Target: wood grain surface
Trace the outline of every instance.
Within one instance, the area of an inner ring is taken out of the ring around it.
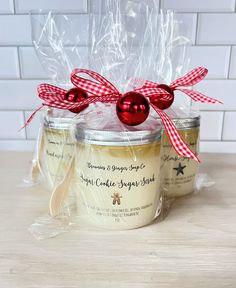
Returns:
[[[0,159],[0,288],[7,288],[58,288],[93,287],[97,288],[116,287],[138,288],[155,287],[190,288],[207,288],[236,287],[236,155],[224,155],[208,154],[202,155],[203,163],[201,167],[201,173],[208,173],[216,182],[214,186],[203,189],[198,193],[176,200],[166,220],[140,229],[125,231],[110,231],[89,227],[82,224],[68,232],[57,237],[44,240],[36,240],[27,229],[34,219],[46,213],[50,196],[46,190],[38,186],[29,188],[22,185],[22,178],[27,175],[31,153],[18,152],[0,152]]]

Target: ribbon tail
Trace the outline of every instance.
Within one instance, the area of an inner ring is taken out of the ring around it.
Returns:
[[[197,91],[186,89],[175,89],[181,91],[190,97],[196,102],[208,103],[213,104],[222,104],[224,103],[218,100],[207,96]]]
[[[42,105],[36,109],[31,115],[26,122],[23,127],[20,128],[18,132],[19,132],[27,126],[33,119],[37,112],[43,108],[45,106],[43,105]]]
[[[171,85],[170,86],[175,89],[178,87],[183,86],[192,86],[196,84],[205,78],[208,72],[208,70],[204,67],[199,67],[194,69],[185,75],[171,83]]]
[[[171,144],[178,155],[185,157],[190,158],[198,162],[200,162],[199,158],[197,156],[188,146],[182,138],[178,132],[177,128],[176,127],[169,116],[164,112],[161,110],[160,110],[153,105],[151,103],[151,105],[153,108],[157,113],[161,119],[163,124],[165,128],[169,139]]]

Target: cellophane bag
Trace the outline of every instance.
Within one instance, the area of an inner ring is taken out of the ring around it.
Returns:
[[[42,152],[37,153],[42,173],[49,189],[49,215],[38,219],[31,225],[30,230],[38,239],[52,237],[65,231],[79,220],[104,228],[121,230],[136,228],[152,223],[163,210],[163,191],[171,189],[160,186],[163,178],[160,168],[163,164],[162,149],[162,125],[155,112],[151,110],[146,121],[139,125],[132,126],[122,123],[117,116],[115,103],[96,103],[90,105],[79,114],[53,109],[46,111],[42,126],[41,144],[37,145]],[[87,35],[81,36],[77,24],[81,22],[80,15],[65,15],[50,13],[31,14],[33,42],[40,61],[51,79],[51,83],[66,89],[71,89],[70,74],[74,67],[88,68],[99,73],[113,84],[121,93],[125,93],[143,84],[146,79],[159,83],[169,83],[186,72],[188,64],[186,56],[186,47],[189,41],[183,32],[182,22],[172,12],[160,13],[155,0],[136,1],[138,0],[123,1],[108,0],[92,2],[88,26]],[[81,41],[87,42],[89,46],[87,64],[81,53]]]
[[[84,45],[88,45],[88,25],[83,25],[84,17],[79,15],[67,14],[63,15],[54,11],[48,11],[40,10],[38,11],[32,11],[30,15],[31,23],[32,40],[36,54],[40,62],[45,73],[45,78],[50,79],[50,83],[57,85],[66,89],[69,89],[71,85],[70,80],[70,74],[74,67],[88,67],[88,48]],[[56,109],[43,109],[41,124],[38,136],[33,160],[29,175],[24,179],[24,183],[29,186],[44,182],[49,189],[52,189],[52,181],[45,170],[48,170],[47,163],[48,162],[42,161],[45,153],[45,129],[47,130],[48,119],[49,117],[52,124],[54,117],[58,123],[60,117],[62,122],[66,121],[65,125],[69,125],[67,118],[74,118],[75,114],[65,111],[64,112]],[[60,150],[63,151],[64,147],[61,143]],[[83,27],[83,29],[78,29],[78,27]],[[44,167],[41,166],[43,162]],[[69,136],[65,135],[64,138]]]

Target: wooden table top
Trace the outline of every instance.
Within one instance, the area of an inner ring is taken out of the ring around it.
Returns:
[[[53,288],[57,287],[64,288],[86,287],[106,288],[121,287],[137,288],[156,287],[187,288],[191,287],[201,288],[236,287],[236,155],[224,154],[208,154],[202,155],[203,163],[200,169],[202,173],[208,173],[216,182],[214,186],[203,189],[198,193],[177,200],[165,221],[134,230],[124,231],[110,231],[82,226],[53,238],[42,240],[36,240],[28,230],[29,226],[38,217],[45,214],[49,194],[40,187],[27,188],[22,185],[22,179],[27,173],[31,154],[20,152],[0,152],[0,218],[0,288],[11,288]]]

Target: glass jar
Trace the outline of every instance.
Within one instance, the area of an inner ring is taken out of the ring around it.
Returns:
[[[87,221],[103,228],[116,229],[131,229],[143,226],[149,224],[157,215],[161,205],[160,186],[160,164],[161,130],[146,131],[105,131],[89,129],[85,129],[78,125],[75,133],[77,141],[77,149],[75,158],[77,205],[79,215],[83,215]]]
[[[162,142],[161,165],[161,189],[163,196],[170,197],[176,197],[183,196],[189,194],[193,192],[195,187],[195,179],[199,166],[197,162],[189,158],[179,156],[171,145],[165,130],[163,131]],[[200,116],[193,115],[186,118],[174,118],[172,119],[178,130],[181,136],[191,149],[194,152],[198,155],[199,151],[200,118]]]
[[[73,117],[65,117],[64,113],[57,110],[49,110],[44,119],[43,128],[40,149],[43,151],[39,154],[42,155],[39,160],[40,164],[41,170],[46,179],[48,185],[51,188],[58,184],[63,178],[66,174],[70,166],[71,161],[74,154],[75,143],[74,139],[71,135],[70,130],[73,123]]]

